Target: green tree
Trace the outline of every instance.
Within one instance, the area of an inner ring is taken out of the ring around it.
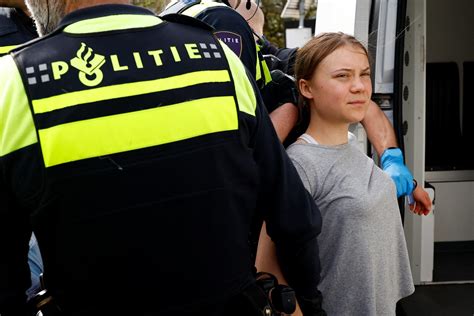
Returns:
[[[280,47],[285,47],[285,38],[284,21],[281,16],[283,9],[287,2],[287,0],[261,0],[262,8],[265,15],[265,22],[264,31],[265,35],[272,43],[276,44]],[[308,11],[305,18],[308,19],[315,18],[316,14],[316,5],[314,1],[311,5]]]
[[[158,13],[159,12],[164,8],[169,1],[170,0],[132,0],[133,4],[148,8],[149,9],[153,11]]]
[[[281,13],[287,0],[261,0],[261,6],[263,11],[265,15],[264,33],[268,40],[273,43],[280,47],[284,47],[284,24],[281,18]]]

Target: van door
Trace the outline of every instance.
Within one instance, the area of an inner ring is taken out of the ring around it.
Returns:
[[[406,5],[406,14],[404,32],[399,35],[404,35],[404,46],[402,59],[400,60],[402,69],[402,81],[397,84],[401,98],[401,118],[406,164],[412,172],[415,179],[422,185],[425,181],[425,146],[426,124],[426,104],[425,99],[426,91],[426,0],[407,0]],[[415,284],[419,284],[432,281],[433,277],[434,243],[434,212],[425,217],[421,217],[407,212],[405,219],[405,232],[410,258],[413,276]]]

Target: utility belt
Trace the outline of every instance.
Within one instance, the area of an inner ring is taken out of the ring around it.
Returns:
[[[30,311],[30,315],[35,316],[59,316],[64,315],[60,308],[57,304],[53,297],[47,290],[45,286],[43,273],[41,273],[39,278],[40,280],[40,291],[33,296],[28,302],[29,309]]]
[[[292,314],[296,308],[296,297],[293,289],[285,285],[278,284],[277,278],[270,273],[260,272],[256,274],[256,281],[247,287],[227,304],[226,311],[226,316],[238,315],[255,316],[279,316],[283,314]],[[61,316],[65,315],[54,299],[45,288],[34,296],[29,302],[31,313],[34,316]]]
[[[32,316],[60,316],[64,315],[60,308],[56,303],[56,302],[46,289],[44,289],[39,292],[29,301],[30,310]]]
[[[230,316],[237,315],[260,316],[279,316],[285,314],[292,314],[296,308],[296,298],[294,290],[287,286],[279,284],[276,277],[270,273],[260,272],[256,276],[256,282],[251,284],[232,300],[228,306],[226,314]]]

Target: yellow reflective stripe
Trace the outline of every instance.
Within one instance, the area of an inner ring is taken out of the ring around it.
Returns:
[[[263,80],[263,85],[269,84],[268,83],[272,81],[270,71],[266,62],[261,53],[260,54],[261,49],[259,45],[256,45],[257,55],[256,53],[257,58],[256,73],[256,81]]]
[[[256,99],[255,92],[246,74],[245,68],[240,60],[227,45],[219,41],[220,42],[229,63],[230,68],[233,76],[239,110],[248,114],[255,116],[256,106]]]
[[[0,151],[0,156],[4,156],[19,149],[26,147],[37,142],[36,132],[28,101],[21,77],[16,65],[11,56],[6,56],[0,59]]]
[[[61,125],[39,131],[45,164],[48,167],[79,160],[149,147],[174,142],[212,133],[238,129],[238,121],[234,99],[231,95],[224,97],[214,97],[195,100],[168,106],[74,122]]]
[[[0,54],[4,54],[8,53],[13,49],[19,45],[14,45],[12,46],[6,46],[0,47]]]
[[[162,20],[156,16],[150,15],[122,14],[124,15],[118,15],[108,16],[86,20],[71,24],[64,29],[64,33],[77,34],[83,34],[128,29],[150,27],[162,23]]]
[[[271,74],[268,66],[265,60],[261,54],[258,54],[260,55],[256,55],[261,59],[260,62],[263,73],[264,85],[265,85],[272,81]],[[260,48],[257,50],[260,51]]]
[[[256,81],[258,81],[262,79],[261,66],[260,61],[258,57],[258,56],[257,54],[256,67]]]
[[[263,60],[262,63],[262,67],[264,71],[264,76],[263,76],[265,79],[265,85],[271,82],[272,80],[271,74],[268,65],[267,65],[265,60]]]
[[[261,59],[260,46],[256,44],[255,46],[256,48],[256,78],[255,78],[257,82],[262,79],[262,63]]]
[[[203,0],[198,4],[196,4],[185,10],[182,14],[193,17],[197,16],[200,13],[206,9],[212,7],[222,6],[226,6],[225,4],[221,3],[214,2],[214,0]]]
[[[210,70],[208,71],[201,71],[188,73],[171,77],[146,81],[122,84],[97,88],[88,90],[73,92],[42,99],[32,100],[33,109],[35,114],[44,113],[73,106],[83,104],[119,98],[128,97],[169,90],[205,83],[222,82],[230,82],[230,77],[227,70]]]

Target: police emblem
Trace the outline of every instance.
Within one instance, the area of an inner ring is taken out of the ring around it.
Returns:
[[[232,32],[224,31],[219,31],[214,34],[217,36],[218,40],[219,39],[227,45],[239,58],[241,57],[242,49],[242,37],[238,34]]]

